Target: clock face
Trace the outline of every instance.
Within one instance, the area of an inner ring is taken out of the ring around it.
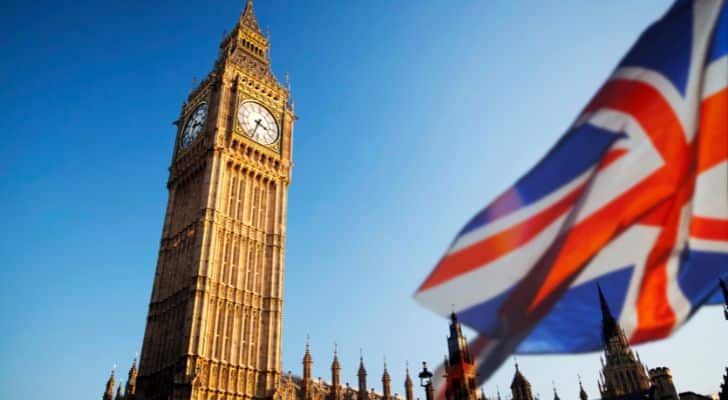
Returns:
[[[253,101],[245,101],[239,106],[237,114],[237,119],[245,134],[252,139],[260,144],[269,145],[274,143],[278,140],[279,134],[278,126],[276,121],[272,114],[265,107],[258,103]]]
[[[208,107],[207,103],[201,103],[193,112],[187,121],[181,139],[181,147],[185,148],[192,144],[202,130],[206,121]]]

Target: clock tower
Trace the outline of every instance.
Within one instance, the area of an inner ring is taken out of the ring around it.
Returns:
[[[169,195],[139,367],[137,398],[146,400],[209,399],[263,399],[272,397],[280,377],[282,306],[287,194],[291,171],[292,130],[295,117],[288,88],[280,84],[271,71],[268,54],[269,40],[260,30],[254,14],[252,0],[248,0],[236,26],[221,42],[219,54],[211,73],[189,95],[181,110],[167,188]]]

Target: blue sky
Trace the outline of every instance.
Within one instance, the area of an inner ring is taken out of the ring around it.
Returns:
[[[299,371],[306,335],[310,335],[316,376],[328,377],[333,344],[338,341],[344,382],[354,382],[360,347],[368,364],[370,386],[380,387],[381,362],[386,355],[396,391],[401,393],[405,360],[416,367],[421,359],[439,363],[446,350],[447,322],[415,304],[411,296],[460,227],[474,213],[531,167],[555,142],[639,34],[670,6],[667,0],[592,2],[575,1],[327,1],[257,0],[255,10],[261,25],[271,28],[273,69],[280,78],[289,71],[300,119],[295,127],[293,183],[290,188],[283,335],[283,368]],[[175,133],[174,122],[194,78],[203,78],[212,66],[223,30],[233,28],[244,1],[210,2],[157,1],[6,2],[0,7],[2,103],[0,159],[1,218],[7,227],[0,234],[0,314],[4,327],[0,342],[0,399],[100,396],[111,366],[117,362],[124,375],[135,353],[140,349],[167,195],[165,186]],[[671,340],[637,347],[648,366],[670,365],[680,390],[717,392],[726,357],[721,309],[704,309]],[[577,397],[576,373],[583,375],[588,392],[595,396],[599,362],[597,354],[519,358],[522,370],[542,396],[550,396],[552,379],[567,399]],[[486,385],[486,392],[507,391],[513,367],[507,363]]]

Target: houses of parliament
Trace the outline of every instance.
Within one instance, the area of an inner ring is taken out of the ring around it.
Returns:
[[[394,390],[386,365],[381,375],[381,391],[370,389],[364,359],[360,360],[356,388],[340,382],[341,367],[335,350],[331,362],[331,376],[328,382],[312,377],[313,356],[306,346],[301,374],[282,373],[281,352],[284,265],[286,234],[287,192],[291,177],[293,128],[296,116],[288,82],[280,83],[270,69],[269,37],[262,32],[255,17],[252,0],[247,1],[236,25],[223,39],[211,73],[192,90],[181,108],[167,186],[169,193],[139,365],[135,361],[123,384],[111,373],[102,400],[395,400]],[[633,398],[685,399],[676,393],[668,368],[646,369],[630,349],[626,339],[602,298],[603,330],[605,353],[599,397],[606,399]],[[449,400],[487,400],[476,386],[477,370],[456,315],[451,315],[445,397]],[[517,366],[510,390],[513,400],[534,400],[530,384]],[[414,385],[408,369],[402,388],[405,400],[414,400]],[[721,391],[721,400],[728,400],[728,375]],[[432,384],[425,385],[428,400],[433,397]],[[585,400],[589,397],[581,387],[580,398]]]

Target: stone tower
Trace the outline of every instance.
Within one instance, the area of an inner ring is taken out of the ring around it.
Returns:
[[[410,375],[408,366],[407,365],[406,372],[406,376],[404,384],[405,392],[405,400],[414,400],[413,387],[413,383],[411,378]]]
[[[289,90],[277,81],[270,69],[268,37],[261,32],[254,14],[252,0],[248,0],[234,28],[222,41],[212,72],[190,93],[181,110],[167,185],[169,195],[139,367],[138,398],[146,400],[206,399],[211,396],[241,399],[262,399],[271,397],[278,382],[281,368],[281,326],[287,193],[291,171],[291,149],[294,114]]]
[[[612,399],[627,395],[642,393],[650,390],[650,381],[643,365],[633,352],[623,331],[612,314],[600,287],[598,291],[602,315],[602,334],[604,345],[604,359],[602,363],[602,381],[598,384],[602,399]]]
[[[136,400],[136,383],[138,372],[136,364],[137,361],[135,357],[131,368],[128,373],[128,377],[125,388],[124,395],[124,400]]]
[[[331,366],[331,390],[329,394],[329,400],[342,400],[342,392],[340,378],[341,367],[338,358],[338,354],[336,344],[334,348],[333,360]]]
[[[579,399],[582,400],[588,400],[588,395],[583,386],[580,375],[579,377]]]
[[[517,363],[515,367],[516,370],[511,384],[512,400],[533,400],[533,395],[531,385],[530,383],[521,372]]]
[[[453,312],[450,317],[450,334],[447,340],[448,344],[448,356],[445,363],[445,369],[447,378],[445,398],[449,400],[474,400],[478,398],[478,393],[476,387],[476,381],[477,369],[471,357],[466,339],[462,332],[462,328],[457,319],[457,315]]]
[[[386,361],[384,365],[382,377],[382,400],[392,400],[391,389],[391,378],[387,369]]]
[[[309,341],[307,340],[305,353],[302,361],[303,369],[303,375],[301,385],[302,396],[301,396],[303,400],[311,400],[313,395],[312,389],[313,389],[312,367],[313,365],[312,357],[310,351]]]
[[[102,396],[102,400],[113,400],[115,383],[114,370],[112,370],[111,374],[106,384],[105,390]]]
[[[368,400],[368,394],[366,384],[366,379],[367,373],[364,364],[363,360],[363,356],[360,356],[360,363],[359,368],[357,373],[358,379],[358,400]]]
[[[652,387],[654,391],[654,398],[661,400],[680,400],[674,383],[670,369],[665,367],[660,367],[649,370],[649,375]]]

